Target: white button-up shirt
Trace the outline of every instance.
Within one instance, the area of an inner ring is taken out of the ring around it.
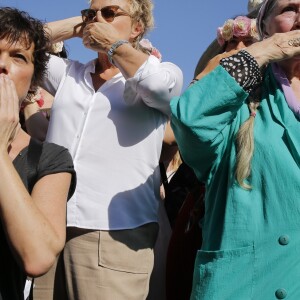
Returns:
[[[152,55],[140,68],[133,78],[127,80],[119,73],[105,83],[95,93],[90,73],[95,73],[95,60],[85,64],[52,56],[49,63],[48,79],[44,86],[56,97],[52,108],[47,140],[67,147],[72,155],[77,175],[77,185],[75,193],[68,203],[67,216],[67,225],[75,227],[103,230],[113,230],[133,228],[149,222],[157,222],[157,215],[159,195],[160,177],[158,165],[166,121],[170,112],[169,103],[172,97],[180,94],[183,80],[181,70],[172,63],[161,63]]]

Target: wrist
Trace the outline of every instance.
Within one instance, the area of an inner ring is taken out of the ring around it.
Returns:
[[[118,48],[123,45],[125,44],[129,44],[130,43],[126,40],[119,40],[117,41],[111,45],[110,49],[107,52],[108,59],[111,64],[114,65],[113,59],[113,55],[114,55],[117,49]]]
[[[260,47],[255,47],[252,45],[245,49],[256,61],[260,68],[261,68],[267,65],[270,61],[270,60],[268,57],[268,51],[264,50],[265,51],[261,51]],[[261,43],[263,42],[259,42],[257,43]],[[267,47],[267,45],[264,46]]]

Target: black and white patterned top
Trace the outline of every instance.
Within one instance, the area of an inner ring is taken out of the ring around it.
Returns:
[[[258,64],[252,55],[250,55],[246,50],[240,50],[237,54],[221,59],[220,64],[239,84],[242,88],[249,93],[257,86],[262,82],[262,75]]]

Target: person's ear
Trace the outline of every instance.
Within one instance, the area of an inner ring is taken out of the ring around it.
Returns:
[[[137,21],[133,23],[132,27],[131,34],[130,38],[133,40],[134,40],[140,35],[144,32],[144,27],[141,23],[140,21]]]

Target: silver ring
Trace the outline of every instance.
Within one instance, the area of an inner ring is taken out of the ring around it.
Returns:
[[[298,47],[300,46],[300,38],[294,38],[296,39],[292,39],[288,41],[288,44],[289,46]]]

